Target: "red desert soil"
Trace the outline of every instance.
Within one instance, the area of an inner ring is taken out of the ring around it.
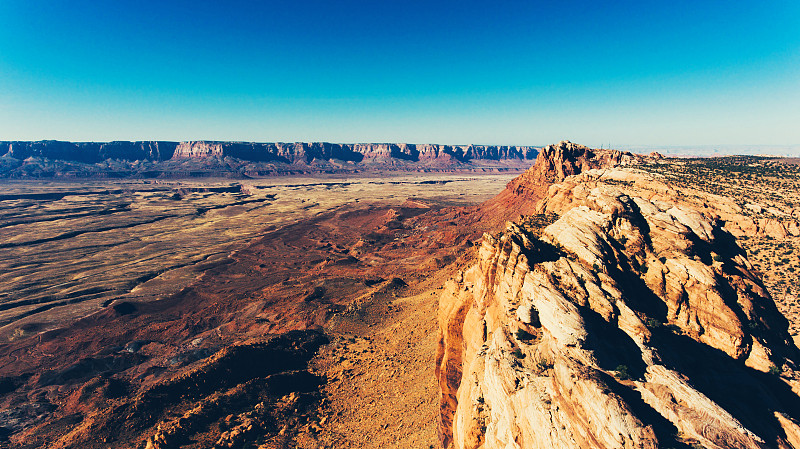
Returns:
[[[8,424],[25,428],[11,436],[10,447],[132,447],[215,446],[227,441],[272,447],[428,447],[436,444],[436,386],[433,374],[436,339],[437,290],[482,233],[464,223],[472,212],[463,208],[445,208],[421,202],[408,202],[400,207],[350,206],[269,233],[208,269],[191,287],[163,300],[145,303],[118,302],[70,327],[0,345],[0,379],[5,390],[0,399]],[[333,341],[311,363],[313,370],[328,380],[320,407],[314,394],[270,388],[270,377],[238,367],[243,353],[265,354],[290,348],[316,348],[313,335],[296,337],[296,343],[268,340],[264,337],[302,329],[324,329]],[[250,391],[254,381],[267,383],[267,390]],[[234,380],[212,373],[243,372]],[[242,431],[254,422],[261,426],[259,432]],[[174,396],[174,389],[186,389],[186,394]]]

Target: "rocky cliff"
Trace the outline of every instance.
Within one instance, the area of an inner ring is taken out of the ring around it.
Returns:
[[[542,148],[533,166],[522,175],[511,181],[505,190],[489,201],[481,205],[481,213],[482,223],[492,229],[501,229],[507,220],[514,220],[522,214],[531,214],[535,209],[539,201],[547,195],[547,190],[551,183],[562,181],[568,176],[579,174],[587,170],[635,165],[644,161],[642,156],[616,150],[592,149],[588,147],[567,141],[562,141],[557,144],[549,145]]]
[[[524,146],[433,145],[397,144],[339,144],[322,142],[306,143],[268,143],[203,141],[167,142],[146,141],[142,142],[73,142],[51,141],[15,142],[0,142],[0,155],[20,160],[31,157],[91,163],[96,163],[108,159],[159,161],[190,158],[228,157],[257,162],[274,162],[290,164],[309,164],[315,161],[378,162],[382,163],[394,161],[419,162],[442,161],[446,163],[476,160],[526,160],[535,158],[538,152],[534,147]]]
[[[257,177],[281,174],[348,173],[366,169],[381,170],[439,171],[462,170],[520,170],[528,167],[528,160],[535,158],[539,151],[533,147],[506,146],[385,144],[338,144],[321,142],[307,143],[266,143],[199,141],[175,142],[84,142],[40,141],[34,142],[0,142],[0,178],[70,178],[179,177]]]
[[[172,158],[178,142],[152,141],[141,141],[131,142],[125,141],[103,142],[75,142],[51,141],[10,141],[0,142],[0,156],[21,160],[29,158],[42,158],[89,163],[95,163],[110,159],[135,160],[162,161]]]
[[[621,166],[636,158],[619,152],[601,153],[564,143],[543,150],[533,169],[510,184],[500,199],[508,205],[513,198],[527,199],[529,214],[495,235],[484,235],[475,263],[448,282],[440,298],[437,373],[440,389],[440,439],[444,448],[650,448],[661,447],[750,448],[800,448],[800,372],[796,371],[800,356],[787,331],[788,325],[713,206],[695,207],[670,186],[643,172]]]
[[[311,163],[315,161],[328,161],[332,159],[353,162],[386,162],[390,161],[423,162],[443,161],[447,163],[475,160],[520,160],[533,159],[538,152],[532,147],[500,146],[485,146],[467,145],[463,146],[441,145],[389,144],[339,144],[322,142],[308,143],[259,143],[207,142],[184,142],[179,144],[175,152],[175,158],[187,158],[222,157],[227,156],[256,161],[268,160],[289,163]]]

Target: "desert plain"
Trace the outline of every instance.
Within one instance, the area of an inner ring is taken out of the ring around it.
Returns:
[[[225,261],[230,254],[264,233],[348,205],[371,206],[401,204],[410,197],[443,205],[463,205],[476,204],[493,196],[514,176],[514,172],[505,174],[371,175],[355,177],[284,177],[234,181],[222,179],[200,180],[194,179],[178,180],[3,182],[0,198],[0,308],[0,332],[4,339],[14,339],[29,333],[53,329],[117,300],[151,300],[179,291],[205,270]]]

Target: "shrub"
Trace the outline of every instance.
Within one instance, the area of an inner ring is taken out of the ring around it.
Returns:
[[[719,255],[714,255],[713,258],[714,261],[719,262],[723,262],[724,259]]]
[[[550,369],[553,367],[553,363],[547,359],[542,359],[537,362],[536,366],[537,370],[537,373],[541,373]]]
[[[516,332],[516,337],[518,340],[526,342],[533,339],[534,337],[533,335],[526,331],[522,329],[518,329]]]
[[[513,352],[512,354],[518,359],[523,359],[525,358],[525,354],[518,348],[516,348]]]
[[[754,321],[750,321],[747,325],[749,331],[755,333],[763,331],[763,327],[761,323]]]
[[[627,365],[621,364],[616,367],[615,371],[616,371],[615,377],[621,380],[626,380],[631,379],[631,377],[628,371],[628,369]]]
[[[648,318],[646,322],[646,326],[651,329],[656,329],[661,327],[662,323],[661,322],[657,320],[652,318]]]
[[[775,365],[772,365],[769,369],[769,374],[776,376],[780,376],[782,373],[782,369],[779,367]]]

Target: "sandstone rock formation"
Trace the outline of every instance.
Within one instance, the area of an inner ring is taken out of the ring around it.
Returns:
[[[437,145],[393,144],[389,143],[373,144],[340,144],[323,142],[303,143],[266,143],[201,141],[169,142],[144,141],[134,142],[84,142],[38,141],[34,142],[12,141],[0,143],[0,156],[22,160],[32,157],[88,163],[96,163],[108,159],[159,161],[192,158],[196,159],[229,157],[256,162],[275,162],[289,164],[309,164],[315,161],[336,160],[354,162],[378,162],[383,163],[403,161],[414,163],[440,161],[447,163],[466,162],[473,160],[532,160],[538,153],[536,148],[528,146]]]
[[[503,192],[481,206],[483,223],[489,224],[491,228],[500,228],[508,220],[514,220],[522,214],[531,214],[535,209],[538,202],[547,195],[547,188],[551,183],[560,181],[571,175],[575,175],[590,169],[610,168],[620,166],[626,166],[641,162],[642,157],[631,153],[614,150],[594,149],[567,141],[562,141],[557,144],[545,146],[541,151],[534,165],[522,175],[511,181]]]
[[[284,174],[337,173],[351,173],[363,170],[444,171],[459,170],[476,171],[518,170],[527,168],[529,160],[538,154],[537,148],[526,146],[507,146],[384,144],[339,144],[323,142],[272,143],[198,141],[176,142],[79,142],[45,141],[29,142],[0,142],[0,178],[133,178],[260,177]]]
[[[108,159],[139,160],[162,161],[172,158],[178,142],[152,141],[141,141],[131,142],[125,141],[103,142],[67,142],[50,140],[30,142],[24,141],[0,142],[0,156],[22,160],[29,158],[43,158],[90,163],[96,163]]]
[[[499,199],[506,202],[522,197],[531,216],[508,225],[504,231],[484,237],[475,264],[449,281],[439,301],[440,342],[437,357],[437,375],[440,387],[440,440],[444,448],[645,448],[654,447],[757,448],[799,448],[800,387],[799,354],[787,331],[788,323],[778,310],[739,246],[712,209],[689,208],[669,186],[632,168],[603,168],[634,162],[636,157],[619,152],[599,153],[564,142],[544,149],[534,168],[511,183]]]
[[[277,160],[288,163],[310,163],[315,160],[328,160],[333,159],[356,162],[386,162],[392,160],[414,162],[429,162],[441,159],[447,162],[465,162],[471,160],[520,160],[533,159],[537,153],[536,148],[525,146],[486,146],[466,145],[462,146],[425,144],[421,145],[400,143],[356,144],[337,144],[324,142],[306,143],[249,143],[227,142],[204,142],[184,142],[179,144],[175,152],[175,158],[190,157],[200,158],[214,156],[229,156],[249,160]]]

